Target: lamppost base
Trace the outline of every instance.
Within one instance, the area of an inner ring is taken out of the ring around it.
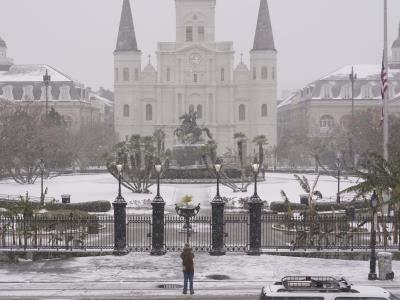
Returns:
[[[222,256],[226,254],[226,253],[225,249],[211,249],[213,250],[209,251],[209,254],[212,256]]]
[[[162,249],[152,249],[150,253],[150,255],[155,256],[162,256],[166,254],[166,250]]]
[[[247,255],[252,256],[259,256],[261,255],[261,251],[258,249],[251,249],[247,251]]]
[[[375,273],[369,273],[368,276],[368,280],[377,280],[377,274]]]
[[[120,250],[114,249],[113,254],[115,256],[124,256],[128,254],[129,254],[129,253],[128,249],[118,249]]]

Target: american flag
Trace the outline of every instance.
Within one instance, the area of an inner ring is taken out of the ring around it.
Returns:
[[[384,107],[385,95],[387,91],[388,87],[388,79],[387,70],[385,66],[384,59],[385,58],[383,54],[382,62],[381,77],[381,85],[382,83],[381,92],[382,99],[381,106],[381,116],[380,125],[382,126],[384,119]]]

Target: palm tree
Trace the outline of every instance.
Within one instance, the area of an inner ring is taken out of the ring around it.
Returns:
[[[263,146],[268,144],[267,139],[265,135],[258,135],[253,139],[253,143],[255,143],[257,147],[258,145],[259,151],[259,163],[261,167],[263,165],[264,157],[264,150]]]
[[[246,135],[241,132],[239,132],[234,134],[234,139],[235,139],[237,143],[238,153],[241,171],[241,191],[247,191],[247,185],[245,188],[244,179],[244,164],[243,149],[243,145],[246,140]]]
[[[365,196],[365,195],[374,191],[375,190],[377,192],[380,204],[378,207],[382,207],[383,201],[383,194],[391,191],[391,199],[389,203],[384,203],[393,205],[395,213],[394,228],[394,243],[398,243],[399,239],[398,235],[399,231],[400,211],[399,207],[400,205],[400,157],[395,157],[390,161],[385,160],[383,157],[375,153],[367,154],[361,170],[353,170],[356,177],[357,177],[363,180],[357,184],[342,191],[340,193],[351,192],[356,192],[356,197]]]

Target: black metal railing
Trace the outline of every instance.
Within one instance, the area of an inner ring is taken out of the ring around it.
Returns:
[[[0,248],[19,250],[35,249],[40,250],[48,249],[65,250],[112,249],[114,244],[114,237],[113,230],[114,222],[112,216],[83,216],[85,217],[65,216],[53,216],[40,215],[29,217],[18,216],[10,217],[0,216]]]
[[[48,250],[67,251],[97,249],[101,250],[114,249],[114,215],[64,216],[37,215],[32,217],[18,216],[0,216],[0,249],[11,250]],[[343,216],[294,216],[270,214],[262,214],[261,219],[261,249],[320,250],[330,249],[347,250],[365,250],[370,248],[371,226],[371,216],[358,216],[354,218]],[[233,251],[244,252],[249,250],[250,238],[249,213],[242,214],[225,214],[223,223],[224,245],[226,251]],[[151,252],[152,215],[128,215],[126,219],[126,243],[128,251]],[[210,251],[212,240],[212,216],[197,216],[190,220],[189,239],[194,251]],[[166,251],[181,251],[186,241],[187,230],[185,226],[184,218],[174,215],[167,215],[164,219],[164,247]],[[399,223],[396,218],[378,216],[376,224],[376,249],[399,249]]]

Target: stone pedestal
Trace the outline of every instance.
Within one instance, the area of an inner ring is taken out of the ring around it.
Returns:
[[[152,246],[151,255],[164,255],[166,252],[164,248],[164,232],[165,228],[164,223],[164,216],[165,202],[161,196],[157,196],[152,202],[152,240]]]
[[[118,197],[113,203],[114,215],[114,250],[113,255],[124,255],[128,253],[126,246],[126,208],[127,204],[122,197]]]
[[[212,209],[212,247],[209,253],[213,256],[218,256],[225,255],[226,251],[224,245],[224,209],[225,203],[222,198],[217,196],[213,200],[211,203]]]
[[[261,213],[263,204],[261,199],[257,195],[253,195],[250,199],[249,203],[250,225],[250,248],[247,254],[250,255],[260,255],[261,245]]]

